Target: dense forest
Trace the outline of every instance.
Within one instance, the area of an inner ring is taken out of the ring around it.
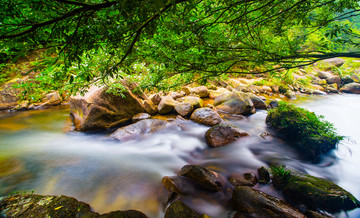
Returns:
[[[360,217],[359,165],[360,161],[358,122],[360,82],[360,1],[347,0],[92,0],[0,0],[0,217],[105,217],[164,218],[285,217]]]

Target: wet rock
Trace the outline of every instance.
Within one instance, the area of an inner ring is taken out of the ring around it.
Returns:
[[[184,94],[176,92],[170,92],[169,95],[171,97],[175,100],[178,100],[176,99],[180,98],[184,96]]]
[[[205,133],[205,137],[207,144],[211,147],[218,147],[226,145],[240,138],[241,137],[248,136],[250,135],[238,127],[236,126],[224,124],[219,124],[211,128]]]
[[[194,109],[193,105],[189,104],[191,103],[182,102],[175,105],[175,111],[180,115],[184,117],[188,116],[192,113]]]
[[[253,186],[257,184],[258,182],[258,180],[256,176],[252,173],[246,173],[242,175],[238,174],[234,174],[230,175],[228,179],[229,179],[230,183],[235,186]]]
[[[147,113],[141,113],[134,115],[132,118],[132,122],[134,123],[140,121],[140,120],[149,119],[151,118],[151,115]]]
[[[127,125],[129,126],[122,127],[118,129],[108,137],[110,138],[120,140],[126,140],[132,138],[143,136],[146,136],[150,134],[160,130],[166,127],[167,127],[168,123],[167,121],[159,119],[144,119],[146,120],[141,120],[133,124]]]
[[[269,169],[266,169],[263,165],[262,167],[258,169],[259,181],[259,182],[268,183],[270,182],[270,174],[268,170]]]
[[[232,196],[234,208],[238,211],[243,213],[254,214],[261,216],[268,217],[301,218],[305,218],[305,216],[297,210],[290,205],[273,196],[267,194],[247,186],[239,186],[235,188]]]
[[[255,95],[250,95],[250,98],[254,105],[255,109],[267,109],[267,104],[259,97]]]
[[[355,82],[353,78],[349,75],[345,75],[345,76],[341,78],[341,84],[345,84],[343,85],[350,83]]]
[[[209,95],[209,89],[208,91],[207,87],[203,86],[198,86],[200,87],[196,87],[191,89],[191,93],[198,95],[201,98],[207,98]]]
[[[192,209],[182,202],[180,201],[176,201],[170,205],[166,210],[164,218],[199,218],[204,217]]]
[[[75,96],[70,98],[70,113],[75,126],[76,130],[81,131],[88,131],[109,128],[121,124],[127,123],[135,115],[139,113],[146,112],[142,104],[143,100],[142,101],[143,96],[135,95],[125,84],[126,90],[121,97],[107,92],[107,88],[103,87],[91,87],[85,95],[86,96]]]
[[[53,106],[61,104],[61,98],[58,92],[56,91],[54,92],[52,92],[46,95],[43,100],[44,101],[43,106]]]
[[[314,95],[326,95],[326,93],[322,91],[318,90],[312,90],[311,94]]]
[[[159,104],[158,105],[158,110],[159,114],[167,114],[171,113],[175,111],[175,106],[178,102],[174,100],[174,99],[169,96],[163,96]]]
[[[337,212],[341,210],[351,210],[360,207],[360,202],[351,194],[337,185],[328,180],[316,177],[288,168],[281,166],[275,166],[272,168],[273,174],[273,182],[275,186],[283,191],[284,195],[291,199],[294,203],[303,204],[309,208],[314,210],[318,209],[333,212]]]
[[[190,119],[198,123],[210,126],[213,126],[218,124],[222,122],[222,119],[218,113],[210,108],[205,107],[203,108],[199,108],[194,111],[191,116]]]
[[[325,70],[330,70],[334,68],[334,67],[338,67],[338,68],[342,66],[345,62],[345,60],[340,58],[331,58],[323,60],[318,63],[318,67]]]
[[[26,194],[22,195],[18,194],[0,198],[0,215],[7,217],[94,217],[92,218],[104,217],[108,218],[113,217],[143,218],[148,217],[142,213],[138,211],[133,210],[125,211],[115,211],[107,214],[99,215],[98,213],[91,211],[90,206],[73,198],[65,196],[46,196],[34,194]]]
[[[158,105],[159,104],[161,100],[161,96],[157,93],[153,95],[150,97],[150,100],[156,105]]]
[[[151,114],[149,115],[154,115],[158,113],[157,106],[149,99],[147,99],[143,101],[143,105],[146,113]]]
[[[248,94],[237,92],[231,92],[229,93],[225,93],[215,98],[213,105],[214,105],[217,110],[227,113],[234,114],[241,114],[246,115],[255,113],[255,107]]]
[[[181,168],[181,169],[179,173],[179,176],[183,176],[189,179],[195,183],[208,190],[213,191],[220,191],[223,186],[220,177],[217,173],[213,171],[198,165],[186,165]]]
[[[358,94],[360,94],[360,84],[358,83],[350,83],[348,84],[347,84],[340,89],[340,91],[347,93]]]
[[[193,107],[194,109],[203,107],[203,102],[201,98],[193,96],[187,96],[185,97],[180,99],[180,101],[186,103],[190,103]]]
[[[335,88],[331,87],[327,87],[325,90],[326,92],[331,93],[337,93],[338,95],[339,91]]]

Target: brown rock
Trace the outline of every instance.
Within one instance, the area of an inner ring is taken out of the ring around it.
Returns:
[[[175,110],[174,108],[175,106],[178,102],[173,99],[169,96],[163,96],[159,104],[158,105],[158,110],[159,114],[166,114],[174,112]]]
[[[141,96],[136,95],[130,91],[130,89],[125,86],[126,90],[123,94],[123,97],[112,94],[107,92],[107,88],[103,87],[98,87],[92,86],[84,96],[75,96],[70,98],[70,113],[76,129],[80,131],[88,131],[109,128],[121,124],[123,124],[131,120],[132,116],[139,113],[145,112],[142,102]]]
[[[190,119],[198,123],[210,126],[213,126],[222,122],[222,119],[219,114],[215,111],[209,108],[205,107],[206,108],[199,108],[194,111],[191,116]]]
[[[253,103],[250,99],[249,95],[248,95],[244,93],[236,92],[231,92],[229,93],[225,93],[221,95],[216,98],[215,99],[213,104],[217,110],[221,110],[223,112],[233,114],[242,114],[244,115],[251,114],[255,113],[255,108]]]
[[[143,101],[143,105],[146,113],[151,114],[149,115],[153,115],[157,114],[158,110],[157,112],[157,106],[149,99],[147,99]]]
[[[347,84],[343,87],[340,90],[340,91],[348,93],[359,94],[360,94],[360,84],[358,83],[351,83]]]
[[[263,166],[262,167],[258,169],[259,181],[259,182],[268,183],[270,182],[270,174],[268,170]]]
[[[179,176],[182,176],[186,177],[195,183],[208,190],[213,191],[220,191],[223,186],[223,185],[219,176],[216,172],[213,171],[198,165],[186,165],[182,167],[180,173],[179,171]]]
[[[341,82],[341,78],[338,76],[333,76],[326,79],[326,80],[328,84],[332,84],[335,83],[340,84]]]
[[[296,209],[290,205],[273,196],[267,194],[247,186],[239,186],[235,188],[232,196],[234,208],[239,212],[251,214],[255,214],[259,216],[270,217],[297,218],[305,218],[305,216]]]
[[[52,92],[48,94],[44,97],[44,102],[43,106],[53,106],[61,104],[61,98],[58,92],[56,91],[54,92]]]
[[[180,115],[184,117],[188,116],[193,112],[194,108],[192,104],[184,102],[182,102],[175,105],[175,111]]]
[[[209,91],[206,86],[198,86],[200,87],[196,87],[191,89],[191,93],[198,95],[201,98],[207,98],[209,95]]]
[[[241,137],[248,136],[250,135],[241,129],[235,126],[222,124],[219,124],[211,128],[205,133],[205,137],[207,144],[211,147],[218,147],[226,145],[236,140]]]
[[[250,98],[254,105],[255,109],[267,109],[268,106],[267,105],[261,98],[253,94],[249,96],[251,97]]]
[[[158,105],[159,104],[161,100],[161,96],[157,93],[153,95],[150,97],[150,100],[156,105]]]
[[[190,103],[193,107],[194,109],[203,107],[203,102],[201,98],[193,96],[187,96],[182,98],[181,97],[180,101],[186,103]]]
[[[257,184],[258,182],[258,180],[256,176],[252,173],[246,173],[242,175],[238,174],[234,174],[230,175],[228,179],[229,179],[230,183],[234,185],[235,186],[253,186]]]
[[[164,218],[199,218],[202,216],[182,202],[180,201],[176,201],[172,203],[166,210]]]

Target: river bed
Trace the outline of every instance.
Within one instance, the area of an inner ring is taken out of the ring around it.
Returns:
[[[90,204],[95,211],[102,213],[118,210],[133,209],[140,210],[150,217],[163,217],[163,202],[167,195],[161,183],[162,176],[174,176],[185,164],[199,164],[219,172],[225,176],[234,173],[256,172],[256,169],[275,161],[306,172],[312,175],[329,179],[352,193],[356,198],[360,200],[360,173],[357,169],[360,165],[360,135],[358,126],[360,122],[360,95],[340,95],[314,96],[299,97],[294,103],[322,115],[334,124],[340,134],[348,137],[331,156],[315,164],[302,159],[300,155],[283,141],[275,137],[262,138],[259,134],[268,131],[265,124],[266,111],[260,110],[255,114],[241,120],[233,120],[228,122],[238,125],[249,133],[250,137],[244,138],[224,147],[211,149],[205,143],[204,134],[209,127],[190,122],[184,122],[176,128],[169,128],[146,137],[124,142],[116,142],[106,139],[106,132],[86,133],[71,131],[71,123],[69,119],[69,108],[65,106],[46,110],[5,113],[0,113],[0,195],[5,195],[17,191],[33,192],[46,195],[68,195]],[[181,199],[198,210],[213,217],[229,217],[233,213],[214,195],[194,192],[195,197]],[[257,185],[256,188],[283,199],[281,194],[270,185]],[[350,212],[337,214],[336,217],[360,217],[360,208]]]

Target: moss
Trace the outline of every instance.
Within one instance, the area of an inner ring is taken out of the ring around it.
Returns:
[[[337,144],[345,138],[339,135],[333,125],[333,124],[323,119],[323,117],[302,108],[284,102],[280,102],[278,108],[270,110],[266,119],[267,125],[282,135],[285,139],[289,141],[309,157],[313,159],[322,154],[325,154],[336,148]]]

